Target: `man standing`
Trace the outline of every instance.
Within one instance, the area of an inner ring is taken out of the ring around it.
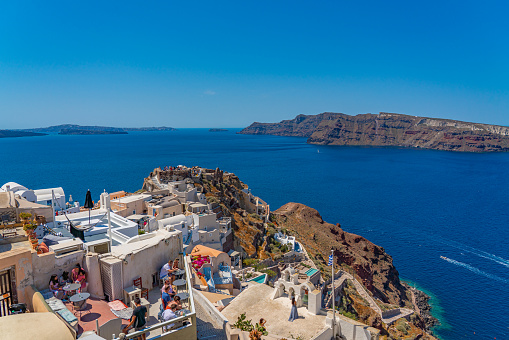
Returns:
[[[133,311],[133,314],[128,325],[123,329],[123,333],[127,334],[133,327],[135,331],[139,331],[143,329],[146,323],[146,319],[148,311],[146,307],[141,305],[140,297],[135,297],[134,302],[136,307]],[[146,335],[142,333],[141,338],[142,340],[146,340]]]

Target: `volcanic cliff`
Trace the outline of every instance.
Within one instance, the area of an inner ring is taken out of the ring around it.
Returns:
[[[243,134],[267,134],[271,135],[309,137],[307,142],[312,144],[331,145],[382,146],[392,146],[421,148],[441,150],[471,152],[492,152],[509,151],[509,127],[476,123],[472,123],[446,119],[430,118],[391,113],[367,114],[360,114],[353,116],[340,113],[333,113],[327,112],[316,115],[299,115],[291,120],[284,120],[278,123],[263,123],[255,122],[238,133]]]

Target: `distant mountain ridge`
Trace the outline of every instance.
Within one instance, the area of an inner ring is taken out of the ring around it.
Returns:
[[[299,115],[290,120],[284,120],[278,123],[263,123],[255,122],[238,133],[243,134],[266,134],[270,135],[307,137],[310,144],[329,145],[386,146],[410,147],[452,151],[475,152],[509,152],[509,127],[460,121],[447,119],[431,118],[384,112],[377,114],[360,114],[353,116],[341,113],[326,112],[316,115]]]
[[[26,129],[20,129],[19,131],[37,132],[46,133],[58,133],[62,130],[71,130],[94,131],[114,131],[118,132],[135,131],[175,131],[175,128],[162,126],[163,127],[152,127],[130,128],[124,128],[101,126],[82,126],[74,124],[64,124],[60,125],[52,126],[40,128]]]

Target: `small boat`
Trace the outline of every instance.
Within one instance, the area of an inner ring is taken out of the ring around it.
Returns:
[[[440,256],[441,259],[447,260],[447,258],[443,256]]]

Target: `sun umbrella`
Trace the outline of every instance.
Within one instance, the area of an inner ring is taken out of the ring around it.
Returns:
[[[87,190],[84,206],[84,208],[89,209],[89,225],[90,223],[90,208],[91,210],[94,206],[92,199],[90,190]]]

